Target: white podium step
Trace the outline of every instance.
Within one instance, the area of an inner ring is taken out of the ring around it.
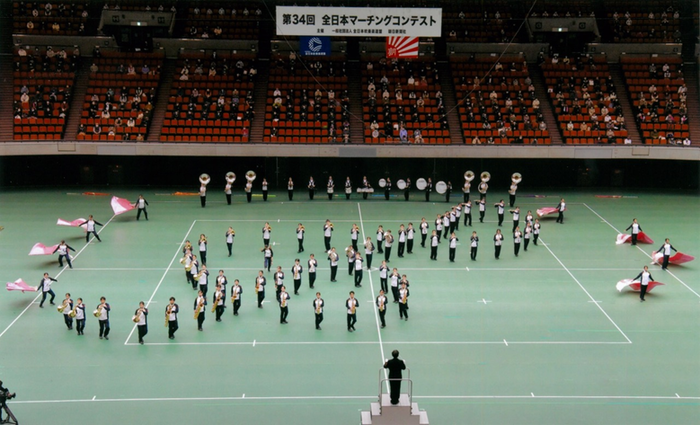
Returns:
[[[371,402],[370,411],[361,411],[361,425],[429,425],[428,417],[426,412],[419,409],[417,403],[411,403],[408,394],[401,394],[397,405],[392,405],[388,394],[382,394],[380,402]]]

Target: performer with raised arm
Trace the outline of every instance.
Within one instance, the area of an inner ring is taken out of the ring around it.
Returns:
[[[50,302],[51,305],[55,305],[54,301],[55,297],[55,294],[51,288],[52,282],[58,282],[58,280],[54,278],[50,277],[48,273],[44,273],[42,278],[37,289],[41,290],[42,295],[42,299],[39,306],[41,308],[43,308],[43,303],[45,302],[47,295],[51,295]]]
[[[516,231],[514,230],[519,227],[519,223],[520,211],[519,207],[517,207],[513,210],[509,210],[509,211],[512,215],[513,224],[512,231],[512,232]]]
[[[498,226],[501,227],[504,219],[505,204],[502,198],[499,202],[494,204],[494,207],[497,208],[498,220]]]
[[[101,240],[96,230],[96,225],[103,226],[103,224],[94,220],[93,215],[89,215],[89,219],[77,226],[81,226],[86,225],[86,242],[89,242],[89,238],[90,234],[93,234],[97,240],[101,242]]]
[[[633,246],[637,244],[638,236],[639,232],[643,231],[641,227],[638,223],[636,218],[634,218],[632,224],[625,229],[626,230],[630,230],[631,228],[631,245]]]
[[[148,215],[147,208],[146,208],[149,204],[147,200],[142,196],[144,195],[139,195],[139,196],[136,202],[135,201],[135,205],[137,208],[137,218],[136,216],[137,221],[139,220],[142,213],[143,213],[146,220],[148,220]]]
[[[485,208],[486,204],[485,200],[479,200],[474,202],[479,205],[479,222],[482,223],[483,223],[484,218],[486,209]]]
[[[312,305],[314,309],[315,321],[315,326],[316,330],[321,330],[321,324],[323,320],[323,310],[325,303],[321,296],[321,292],[316,292],[316,298],[313,300]]]
[[[386,328],[385,318],[386,312],[387,298],[384,290],[380,290],[375,302],[377,307],[381,324],[381,328]]]
[[[175,338],[175,333],[179,328],[177,315],[179,312],[179,306],[174,302],[176,301],[175,297],[169,297],[169,304],[165,307],[166,324],[168,328],[168,338],[171,340]]]
[[[635,281],[639,280],[640,284],[640,300],[641,302],[645,301],[645,296],[649,282],[654,281],[653,277],[651,275],[648,270],[648,266],[645,265],[642,272],[641,272],[632,280]]]
[[[357,319],[356,315],[356,311],[359,306],[359,303],[355,296],[354,290],[349,292],[349,297],[346,301],[345,305],[347,309],[347,327],[349,332],[354,332]]]
[[[70,255],[68,251],[75,251],[75,249],[65,243],[65,240],[62,240],[60,244],[56,248],[53,252],[54,253],[58,252],[60,254],[58,255],[59,267],[62,268],[63,266],[63,259],[65,258],[66,262],[70,268],[72,268],[72,264]]]
[[[380,286],[382,290],[386,293],[388,293],[388,283],[389,269],[386,263],[386,261],[382,261],[382,262],[379,268]]]
[[[226,241],[228,252],[228,257],[232,257],[232,250],[235,234],[235,230],[231,227],[229,227],[225,234]]]
[[[263,227],[262,229],[263,245],[265,246],[269,246],[270,244],[270,240],[272,229],[269,223],[270,222],[266,222]]]
[[[269,245],[267,245],[260,251],[264,253],[264,269],[265,267],[269,273],[270,271],[273,259],[273,255],[274,255],[273,251]]]
[[[351,242],[352,246],[355,251],[358,251],[358,242],[359,234],[360,230],[357,224],[353,223],[350,233],[351,235]]]

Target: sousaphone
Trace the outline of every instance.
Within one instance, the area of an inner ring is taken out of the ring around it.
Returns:
[[[199,176],[199,180],[201,184],[205,186],[208,185],[211,179],[209,175],[205,173],[204,173]]]
[[[233,184],[235,182],[236,178],[236,174],[230,171],[231,172],[226,173],[226,177],[225,175],[226,180],[229,184]]]

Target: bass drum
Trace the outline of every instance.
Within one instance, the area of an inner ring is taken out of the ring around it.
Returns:
[[[384,188],[386,185],[386,180],[382,178],[383,179],[380,179],[378,183],[379,187]]]
[[[423,178],[419,178],[416,182],[416,188],[419,190],[425,190],[425,189],[427,186],[427,181]]]
[[[405,180],[401,179],[397,181],[397,188],[400,190],[402,190],[406,188],[406,184]]]
[[[444,181],[441,181],[437,182],[435,187],[438,194],[444,194],[447,190],[447,185]]]

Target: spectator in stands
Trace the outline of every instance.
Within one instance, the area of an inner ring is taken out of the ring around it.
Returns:
[[[682,141],[683,146],[689,146],[691,145],[691,141],[689,137],[686,137],[683,141],[683,143]]]

